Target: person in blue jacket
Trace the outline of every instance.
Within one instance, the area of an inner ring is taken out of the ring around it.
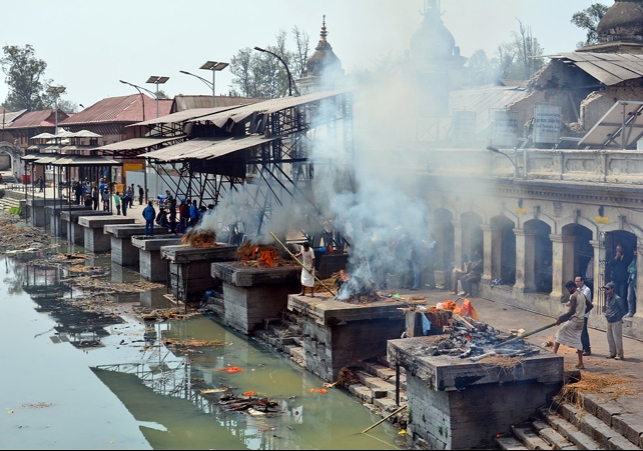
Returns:
[[[148,204],[143,211],[142,215],[145,220],[145,236],[153,236],[154,221],[156,217],[156,212],[153,206],[152,201],[149,201]]]

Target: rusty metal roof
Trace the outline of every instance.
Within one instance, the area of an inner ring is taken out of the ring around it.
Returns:
[[[17,112],[10,112],[5,110],[0,119],[0,128],[5,127],[6,127],[14,121],[28,111],[24,109]],[[1,107],[0,107],[1,110],[3,108]]]
[[[577,67],[607,86],[615,85],[628,80],[643,78],[643,55],[633,54],[602,53],[582,52],[570,52],[553,55],[548,55],[548,57]]]
[[[243,121],[255,114],[268,114],[280,111],[286,109],[311,103],[319,100],[336,96],[354,91],[347,89],[342,90],[318,92],[297,97],[287,97],[268,100],[254,104],[245,106],[232,110],[213,114],[190,120],[190,122],[195,122],[208,121],[221,128],[229,121],[238,123]]]
[[[54,110],[50,109],[48,110],[44,110],[25,113],[15,120],[10,124],[6,126],[6,129],[31,128],[38,127],[55,127],[55,117]],[[58,113],[59,126],[61,120],[67,118],[66,114],[59,110]]]
[[[115,97],[104,99],[88,107],[61,122],[59,118],[59,126],[66,126],[79,124],[125,122],[137,122],[149,118],[156,118],[156,100],[144,94],[133,94],[128,96]],[[159,99],[159,116],[169,114],[172,104],[172,99]],[[145,107],[145,112],[143,112],[143,104]]]
[[[262,136],[249,136],[241,138],[198,138],[144,154],[140,156],[164,162],[170,162],[193,159],[200,159],[205,160],[212,159],[238,151],[250,148],[276,140],[279,137],[266,138]]]
[[[182,139],[182,136],[173,136],[175,137],[153,138],[135,138],[110,144],[97,148],[94,150],[109,151],[117,151],[136,150],[143,149],[165,143],[174,140]]]
[[[199,95],[195,96],[191,95],[177,95],[174,99],[172,110],[174,112],[212,107],[212,95]],[[254,98],[231,96],[215,96],[215,105],[218,107],[226,107],[250,104],[260,102],[267,100],[266,98]]]
[[[224,106],[213,108],[198,108],[180,111],[156,118],[129,125],[127,127],[149,125],[164,123],[166,124],[171,123],[178,123],[223,111],[227,111],[234,108],[238,108],[247,104],[242,105],[228,106]]]

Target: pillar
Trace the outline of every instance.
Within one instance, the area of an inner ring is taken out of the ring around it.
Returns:
[[[574,280],[574,244],[576,237],[573,235],[560,235],[550,234],[549,237],[552,242],[552,291],[549,295],[559,300],[567,293],[563,291],[564,284],[568,281]]]
[[[493,272],[492,270],[493,266],[493,230],[491,225],[480,225],[483,232],[483,273],[482,278],[486,280],[491,280]]]
[[[514,285],[514,290],[520,293],[535,291],[535,238],[536,232],[531,230],[513,229],[516,239],[516,281]]]
[[[461,222],[456,220],[452,220],[451,222],[454,228],[454,260],[456,268],[461,268],[463,263],[462,258],[462,227]]]
[[[491,257],[491,278],[501,278],[502,274],[502,247],[503,243],[502,228],[492,227],[491,232],[491,244],[492,248]]]
[[[638,259],[638,255],[643,255],[643,246],[639,246],[637,239],[637,267],[636,294],[637,292],[636,301],[636,312],[635,316],[643,316],[643,303],[640,301],[643,297],[643,257],[639,258]],[[639,273],[642,276],[638,276]]]

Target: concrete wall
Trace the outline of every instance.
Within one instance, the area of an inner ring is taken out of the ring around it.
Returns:
[[[536,409],[547,404],[560,388],[560,384],[543,384],[535,381],[509,385],[490,384],[477,386],[471,386],[461,391],[436,391],[427,387],[427,383],[419,378],[407,373],[407,393],[409,401],[410,419],[408,430],[414,439],[418,436],[425,440],[435,449],[491,449],[495,434],[510,432],[511,425],[524,421],[534,414]]]
[[[227,325],[244,333],[248,334],[265,324],[266,320],[277,317],[278,313],[286,308],[288,295],[297,289],[295,284],[274,285],[265,285],[253,287],[237,287],[229,283],[223,282],[223,291],[225,314],[224,318]]]

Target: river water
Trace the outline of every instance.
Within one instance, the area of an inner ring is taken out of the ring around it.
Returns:
[[[328,389],[328,393],[310,393],[310,389],[322,388],[323,381],[267,347],[223,327],[214,320],[201,316],[179,320],[142,322],[130,313],[135,306],[159,308],[170,306],[163,290],[113,296],[112,313],[100,314],[91,308],[92,298],[84,304],[70,302],[88,295],[66,283],[65,279],[74,275],[67,266],[35,267],[29,263],[44,257],[39,253],[0,255],[0,365],[0,449],[242,449],[257,450],[292,449],[397,449],[401,442],[397,430],[386,421],[366,434],[360,432],[379,420],[356,399],[341,389]],[[252,391],[279,404],[279,414],[267,415],[223,411],[217,403],[222,393],[202,394],[203,390],[224,388],[237,395]],[[94,278],[119,283],[132,283],[141,280],[138,273],[113,264],[108,257],[88,258],[84,265],[90,267]],[[212,342],[209,346],[175,348],[169,343],[173,341],[199,340]],[[66,247],[52,252],[83,253],[83,248]],[[244,370],[234,373],[224,371],[235,366]]]

